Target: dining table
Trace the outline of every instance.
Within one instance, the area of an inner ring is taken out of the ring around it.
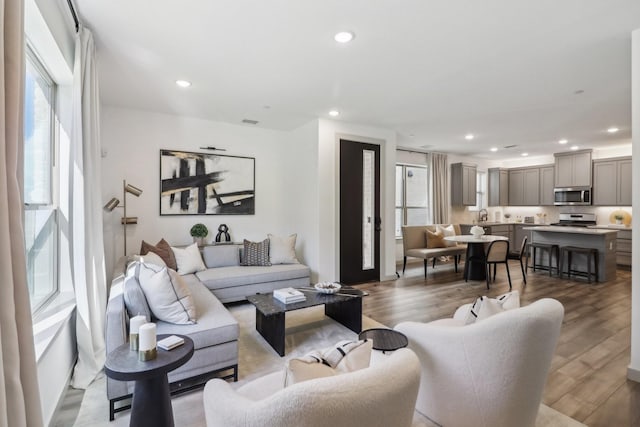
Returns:
[[[470,280],[486,280],[486,248],[491,242],[501,240],[508,240],[506,236],[492,235],[483,235],[477,236],[470,234],[464,235],[445,236],[443,240],[451,242],[462,243],[467,243],[467,249],[465,261],[464,276],[465,281]]]

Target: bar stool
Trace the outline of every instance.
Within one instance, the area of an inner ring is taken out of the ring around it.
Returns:
[[[560,266],[559,261],[560,257],[559,246],[555,244],[533,242],[529,244],[530,252],[533,258],[533,262],[531,267],[535,273],[536,268],[544,269],[548,269],[549,273],[549,276],[552,276],[553,267],[552,262],[552,256],[555,252],[556,262],[556,272],[560,273]],[[536,250],[539,249],[542,251],[546,250],[548,254],[548,265],[540,264],[536,264]]]
[[[561,249],[561,254],[559,268],[559,274],[562,279],[562,269],[564,266],[564,260],[566,255],[567,259],[567,275],[569,279],[572,273],[579,276],[585,276],[588,278],[588,282],[591,283],[592,270],[591,266],[591,262],[593,259],[595,273],[594,276],[597,283],[599,274],[598,257],[598,250],[594,248],[571,246],[563,246]],[[572,253],[580,253],[586,255],[587,261],[587,272],[579,270],[575,270],[571,268],[572,262]]]

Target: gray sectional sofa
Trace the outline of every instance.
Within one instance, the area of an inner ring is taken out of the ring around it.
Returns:
[[[215,375],[223,375],[222,378],[238,380],[238,348],[239,324],[222,303],[242,300],[252,294],[269,292],[279,288],[308,286],[310,282],[310,268],[301,264],[284,264],[269,266],[240,266],[241,249],[240,245],[222,245],[203,248],[203,257],[208,270],[182,276],[189,287],[196,305],[197,323],[192,325],[177,325],[154,319],[158,334],[176,334],[187,335],[193,339],[195,350],[193,357],[184,365],[169,373],[168,379],[173,392],[184,391],[203,385],[206,380]],[[129,313],[125,304],[124,291],[125,281],[136,280],[135,276],[124,277],[127,259],[123,257],[117,264],[111,285],[106,315],[106,354],[128,341],[128,330],[129,318],[138,313]],[[131,397],[134,383],[118,381],[107,377],[107,395],[110,405],[110,420],[114,420],[114,414],[130,407],[124,403],[117,407],[117,403]]]

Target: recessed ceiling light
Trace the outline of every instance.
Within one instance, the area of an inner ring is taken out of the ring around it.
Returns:
[[[578,150],[579,147],[576,145],[572,146],[569,148],[572,150]]]
[[[496,147],[493,147],[489,149],[491,150],[489,151],[496,152],[498,151],[498,148]]]
[[[530,154],[528,152],[524,152],[520,155],[523,156],[527,156]]]
[[[184,80],[176,80],[176,85],[180,86],[178,87],[186,88],[191,86],[192,84],[191,82]]]
[[[335,40],[340,43],[347,43],[351,41],[355,38],[355,34],[352,32],[345,31],[341,32],[338,32],[334,37]]]
[[[340,112],[336,110],[331,110],[330,112],[329,110],[329,115],[333,117],[336,117],[340,115]]]
[[[474,135],[472,134],[468,134],[463,137],[467,140],[472,140],[474,139]]]
[[[568,142],[568,140],[566,139],[562,139],[557,142],[560,144],[567,144]]]
[[[611,127],[607,129],[607,132],[610,133],[615,133],[619,131],[620,130],[616,127]]]

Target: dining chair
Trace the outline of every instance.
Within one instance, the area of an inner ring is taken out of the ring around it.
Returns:
[[[522,262],[526,255],[528,261],[528,248],[527,244],[528,240],[527,236],[524,236],[522,240],[520,249],[519,253],[508,253],[508,259],[519,260],[521,268],[524,283],[526,286],[527,280],[526,281],[527,270],[527,266],[528,262]]]
[[[512,287],[508,263],[509,244],[508,240],[497,240],[490,243],[486,255],[486,265],[485,263],[486,273],[487,289],[490,289],[491,269],[490,267],[493,263],[493,280],[495,283],[496,273],[496,268],[497,264],[504,264],[506,268],[510,290]]]

